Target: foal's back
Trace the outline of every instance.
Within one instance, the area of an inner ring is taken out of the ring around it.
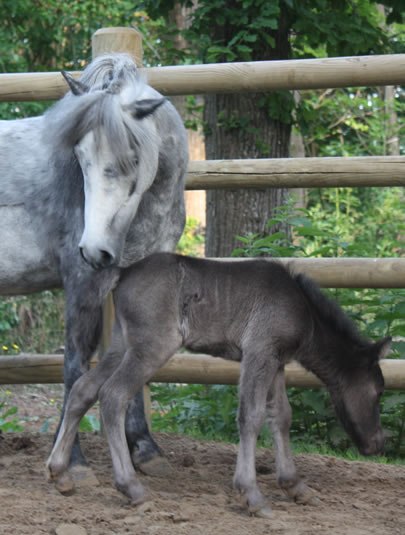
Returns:
[[[242,354],[248,350],[258,352],[276,351],[285,361],[290,360],[312,332],[312,319],[307,302],[294,278],[284,266],[277,262],[264,260],[232,261],[220,261],[187,257],[166,253],[155,253],[125,270],[115,294],[117,313],[123,322],[131,318],[131,330],[134,334],[134,339],[145,336],[145,329],[152,328],[154,337],[160,333],[164,336],[164,330],[176,329],[181,339],[181,345],[193,351],[200,351],[234,360],[241,360]]]

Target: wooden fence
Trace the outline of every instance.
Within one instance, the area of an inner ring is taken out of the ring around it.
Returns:
[[[405,84],[405,54],[393,55],[297,60],[163,67],[143,69],[150,84],[165,95],[193,94],[327,88],[336,87],[398,85]],[[405,185],[405,157],[388,156],[386,157],[266,159],[259,160],[197,161],[190,163],[187,179],[187,189],[274,187],[399,186]],[[307,273],[325,287],[405,288],[405,258],[351,258],[327,259],[311,258],[307,259],[282,259],[298,270]],[[236,384],[239,374],[239,364],[201,355],[189,356],[178,354],[154,377],[154,381],[182,383],[203,383]],[[60,98],[68,88],[59,73],[22,73],[16,74],[0,74],[0,101],[54,100]],[[0,384],[61,382],[63,357],[59,355],[19,355],[0,358]],[[127,28],[108,28],[97,31],[93,37],[93,56],[108,52],[128,52],[134,57],[138,65],[142,64],[141,36],[135,30]],[[382,365],[387,389],[405,389],[405,361],[383,360]],[[296,364],[287,366],[286,380],[288,385],[312,387],[321,385],[320,381]],[[112,323],[111,316],[107,316],[107,326]],[[109,344],[107,335],[103,346]]]

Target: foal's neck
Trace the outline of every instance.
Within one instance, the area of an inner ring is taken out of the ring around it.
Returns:
[[[315,374],[328,388],[332,388],[338,385],[345,374],[347,370],[347,363],[352,353],[355,359],[356,344],[349,334],[338,332],[329,325],[324,325],[320,318],[315,318],[314,325],[313,335],[305,350],[298,358],[299,362],[308,370]]]

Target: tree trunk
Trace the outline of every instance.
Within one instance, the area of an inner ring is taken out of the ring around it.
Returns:
[[[289,149],[291,125],[269,117],[266,105],[262,105],[265,94],[251,94],[215,95],[208,95],[205,99],[204,119],[207,126],[205,137],[207,159],[233,159],[289,157]],[[215,190],[207,192],[206,256],[224,257],[230,255],[234,249],[241,245],[235,237],[239,235],[244,236],[248,233],[267,234],[266,226],[268,221],[272,216],[275,208],[285,203],[289,194],[287,189],[271,189],[249,190]],[[281,17],[278,31],[271,33],[275,39],[276,45],[274,49],[269,49],[264,43],[260,53],[255,54],[254,60],[288,59],[289,53],[288,31]],[[225,31],[230,34],[233,29],[228,27]]]
[[[206,224],[206,192],[203,190],[195,190],[193,191],[185,191],[184,195],[187,216],[197,220],[203,228]],[[195,8],[197,2],[194,0],[192,7],[186,8],[178,0],[174,4],[173,9],[169,11],[168,18],[169,22],[176,25],[177,29],[183,31],[189,27],[191,23],[190,17]],[[198,131],[187,129],[187,135],[188,139],[190,160],[205,160],[205,153],[204,139],[200,128]],[[186,102],[186,96],[172,96],[170,100],[177,110],[184,121],[187,119]],[[175,48],[182,49],[188,48],[189,44],[180,33],[175,38]],[[202,97],[196,96],[196,100]]]

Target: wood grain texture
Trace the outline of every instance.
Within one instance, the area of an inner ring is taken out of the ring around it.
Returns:
[[[315,59],[227,63],[144,68],[143,71],[150,85],[165,95],[172,95],[271,91],[366,86],[401,85],[405,84],[405,54],[345,57]],[[19,73],[17,74],[0,74],[0,102],[43,100],[56,100],[64,94],[66,88],[60,73]],[[126,31],[122,38],[115,34],[111,34],[112,28],[98,30],[97,34],[102,31],[112,44],[119,46],[122,52],[122,43],[127,38]],[[98,51],[111,51],[96,44]]]
[[[230,160],[213,160],[191,161],[188,170],[186,188],[192,190],[247,188],[278,188],[282,187],[295,188],[312,187],[405,186],[405,156],[375,156],[373,157],[333,157],[311,158],[285,158]]]
[[[200,354],[191,355],[187,354],[175,354],[166,365],[157,372],[151,382],[202,384],[222,384],[233,385],[239,382],[240,364],[235,362]],[[33,355],[23,354],[15,356],[2,356],[0,360],[0,384],[31,384],[62,383],[63,355]],[[385,388],[391,390],[405,390],[405,360],[383,359],[381,365],[385,381]],[[286,386],[292,386],[312,388],[322,387],[323,383],[311,373],[306,371],[300,364],[293,362],[286,366]],[[97,363],[93,360],[92,367]]]

